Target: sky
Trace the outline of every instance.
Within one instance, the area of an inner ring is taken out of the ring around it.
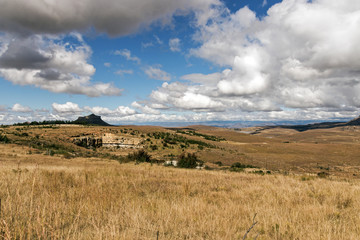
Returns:
[[[166,122],[261,121],[307,120],[320,121],[348,120],[359,115],[360,97],[360,1],[346,0],[126,0],[61,0],[0,0],[0,124],[49,120],[74,120],[78,117],[93,113],[114,124]]]

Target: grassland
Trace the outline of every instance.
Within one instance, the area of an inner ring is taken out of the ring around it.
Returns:
[[[358,139],[360,135],[357,128],[346,129],[320,130],[300,133],[280,130],[262,131],[256,137],[231,130],[196,126],[192,127],[198,134],[178,133],[174,130],[149,127],[112,127],[108,128],[63,126],[52,128],[20,128],[10,127],[1,129],[2,136],[7,136],[10,142],[0,144],[0,190],[1,206],[0,225],[1,239],[193,239],[241,239],[253,223],[255,213],[257,223],[249,233],[246,239],[346,239],[357,239],[360,234],[360,181],[358,177],[359,160]],[[129,149],[87,149],[75,145],[69,140],[72,135],[94,132],[120,131],[126,129],[126,134],[144,136],[147,146],[157,145],[158,149],[147,148],[150,154],[157,159],[186,152],[194,152],[214,170],[188,170],[147,163],[118,163],[113,156],[123,156],[135,150]],[[152,137],[155,132],[174,134],[216,146],[201,149],[191,140],[185,149],[183,141],[163,148],[163,138]],[[233,172],[227,167],[236,162],[256,165],[265,170],[270,170],[272,174],[261,175],[247,172]],[[323,171],[330,175],[324,178],[318,177],[316,173]],[[224,165],[216,167],[215,161],[222,161]],[[51,155],[49,149],[55,151]]]

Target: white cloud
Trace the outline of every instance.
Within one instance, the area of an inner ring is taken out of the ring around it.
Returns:
[[[165,82],[159,89],[153,91],[150,95],[150,104],[157,104],[166,108],[180,110],[207,111],[222,111],[225,109],[225,105],[219,101],[212,98],[204,94],[200,93],[201,86],[195,85],[190,87],[182,83],[176,82],[170,84]]]
[[[22,104],[17,103],[15,104],[14,104],[11,110],[15,112],[26,113],[32,112],[33,111],[30,107],[21,105]]]
[[[78,104],[70,102],[66,102],[65,104],[61,104],[55,103],[52,104],[53,111],[61,116],[66,115],[81,114],[83,111],[84,110],[80,108]]]
[[[117,71],[116,70],[115,74],[121,75],[121,76],[125,74],[133,74],[133,70],[131,69],[121,69]]]
[[[183,96],[179,98],[174,99],[173,103],[175,107],[182,109],[196,110],[217,111],[221,111],[222,108],[223,110],[225,106],[221,103],[213,100],[209,97],[201,94],[198,94],[190,92],[185,92]]]
[[[151,108],[150,106],[144,105],[141,104],[135,101],[130,105],[133,107],[139,109],[142,113],[149,114],[159,115],[161,112],[159,110]]]
[[[143,43],[141,44],[143,48],[146,48],[154,46],[155,45],[151,42],[146,42],[148,43]]]
[[[168,73],[164,71],[159,68],[150,66],[145,69],[145,73],[148,77],[152,79],[166,81],[170,81],[171,79],[171,75]]]
[[[331,109],[340,115],[347,109],[356,110],[360,105],[360,44],[360,29],[357,25],[360,21],[360,4],[349,0],[340,1],[332,0],[319,0],[315,1],[297,0],[285,0],[269,8],[268,15],[260,19],[247,7],[240,9],[236,12],[232,13],[222,6],[213,7],[210,11],[199,11],[195,13],[198,30],[192,38],[199,43],[199,47],[190,50],[190,55],[206,59],[224,70],[207,75],[198,73],[185,75],[180,78],[191,82],[166,84],[151,93],[148,104],[162,104],[173,110],[196,110],[202,107],[216,113],[220,105],[225,112],[222,116],[228,116],[232,112],[247,113],[246,115],[255,117],[257,111],[264,116],[269,116],[268,112],[285,112],[294,117],[293,112],[305,113],[314,118],[318,112],[318,116],[325,117],[324,111]]]
[[[137,113],[135,110],[128,107],[122,106],[120,106],[115,109],[116,115],[126,116],[133,115]]]
[[[180,52],[180,39],[178,38],[172,38],[174,39],[170,39],[169,42],[169,46],[171,51],[174,52]]]
[[[142,43],[142,47],[144,48],[153,47],[157,45],[162,45],[163,43],[163,42],[157,35],[153,35],[153,36],[155,39],[155,41],[151,41],[146,43]]]
[[[116,117],[122,117],[136,114],[137,113],[135,110],[125,106],[118,106],[116,109],[112,110],[108,108],[98,106],[94,107],[90,107],[86,106],[88,107],[84,107],[84,109],[93,113],[97,115],[111,116]]]
[[[111,67],[113,65],[109,62],[105,62],[104,65],[106,67]]]
[[[222,75],[221,73],[206,74],[196,73],[192,73],[194,74],[190,74],[182,76],[181,75],[181,79],[190,81],[194,83],[200,83],[208,85],[213,84],[217,84]]]
[[[130,50],[126,49],[122,49],[124,50],[116,50],[114,53],[115,55],[119,55],[124,57],[129,61],[133,61],[139,64],[140,64],[141,60],[137,57],[132,55]]]
[[[264,72],[263,68],[266,67],[266,63],[264,62],[265,56],[257,51],[257,49],[247,49],[243,56],[237,56],[235,57],[232,70],[227,70],[223,72],[223,78],[219,81],[217,86],[220,93],[226,95],[242,95],[253,94],[261,92],[265,90],[268,84],[268,75]]]
[[[105,95],[120,95],[121,90],[108,83],[99,83],[91,84],[90,79],[95,72],[95,68],[88,61],[92,53],[90,47],[79,38],[80,42],[75,43],[61,42],[62,38],[48,37],[37,35],[33,35],[25,38],[19,38],[9,41],[8,36],[3,37],[4,42],[1,46],[2,49],[0,57],[0,76],[15,84],[22,85],[32,85],[53,92],[60,93],[81,94],[93,97]]]
[[[156,35],[154,35],[154,37],[156,41],[157,44],[162,45],[163,43],[163,41]]]

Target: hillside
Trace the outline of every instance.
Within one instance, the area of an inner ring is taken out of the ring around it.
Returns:
[[[293,129],[276,128],[259,130],[256,135],[242,133],[238,130],[201,126],[191,126],[184,128],[167,128],[148,126],[98,126],[53,124],[38,126],[12,126],[0,128],[0,190],[1,206],[0,237],[7,239],[25,238],[46,239],[192,239],[241,239],[250,228],[247,239],[307,239],[356,239],[360,234],[358,212],[360,205],[359,158],[360,126],[349,126],[326,129],[318,129],[299,132]],[[183,153],[195,153],[206,167],[201,170],[187,170],[163,165],[168,160],[177,159]],[[150,154],[152,161],[144,163],[127,159],[128,154],[135,153],[142,149]]]
[[[357,177],[360,175],[359,168],[360,149],[358,147],[360,140],[360,126],[347,126],[328,129],[317,129],[300,132],[292,129],[278,128],[265,129],[261,128],[252,129],[256,134],[245,134],[238,130],[201,126],[192,126],[184,128],[167,128],[148,126],[110,126],[106,127],[100,126],[64,125],[44,125],[42,126],[16,126],[0,128],[0,134],[6,137],[10,143],[27,148],[28,152],[61,156],[66,158],[87,157],[92,157],[104,159],[118,159],[119,161],[130,153],[143,149],[157,162],[162,162],[175,160],[183,153],[195,153],[200,160],[209,168],[218,169],[226,169],[237,163],[259,167],[264,172],[268,171],[281,173],[288,172],[317,174],[325,168],[330,175]],[[252,132],[245,129],[241,130],[245,132]]]
[[[252,127],[258,129],[258,131],[261,131],[266,129],[281,128],[288,129],[292,129],[301,132],[310,130],[321,129],[328,129],[340,127],[351,126],[360,126],[360,117],[358,117],[346,122],[325,122],[308,124],[300,125],[276,125],[270,126],[256,127]]]

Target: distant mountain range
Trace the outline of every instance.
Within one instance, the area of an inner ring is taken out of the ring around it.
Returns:
[[[360,126],[360,117],[358,117],[356,118],[351,120],[347,122],[327,122],[317,123],[302,125],[281,125],[276,127],[278,127],[292,129],[296,130],[301,132],[304,131],[315,129],[326,129],[338,127],[349,126]]]
[[[287,121],[278,121],[274,122],[266,121],[240,121],[242,122],[234,121],[218,121],[196,122],[146,122],[142,123],[134,122],[129,122],[125,124],[132,125],[146,125],[168,127],[183,127],[191,125],[201,125],[218,127],[233,128],[261,127],[269,128],[273,128],[278,127],[292,129],[299,131],[305,131],[313,129],[325,129],[344,126],[355,126],[360,125],[360,117],[359,117],[349,121],[343,120],[345,121],[323,122],[319,122],[315,123],[311,120]]]
[[[74,121],[51,120],[39,122],[33,121],[35,122],[16,123],[13,125],[34,125],[57,124],[74,124],[89,125],[106,126],[129,125],[147,125],[151,126],[174,127],[183,127],[191,125],[200,125],[217,127],[228,128],[238,128],[257,127],[272,128],[279,127],[297,130],[298,131],[305,131],[313,129],[324,129],[345,126],[360,126],[360,117],[355,118],[349,121],[344,120],[343,122],[338,121],[330,122],[320,122],[314,123],[314,121],[309,120],[287,121],[277,121],[273,122],[269,121],[217,121],[195,122],[124,122],[121,124],[116,124],[112,125],[102,120],[101,117],[94,114],[82,117],[80,117]]]

